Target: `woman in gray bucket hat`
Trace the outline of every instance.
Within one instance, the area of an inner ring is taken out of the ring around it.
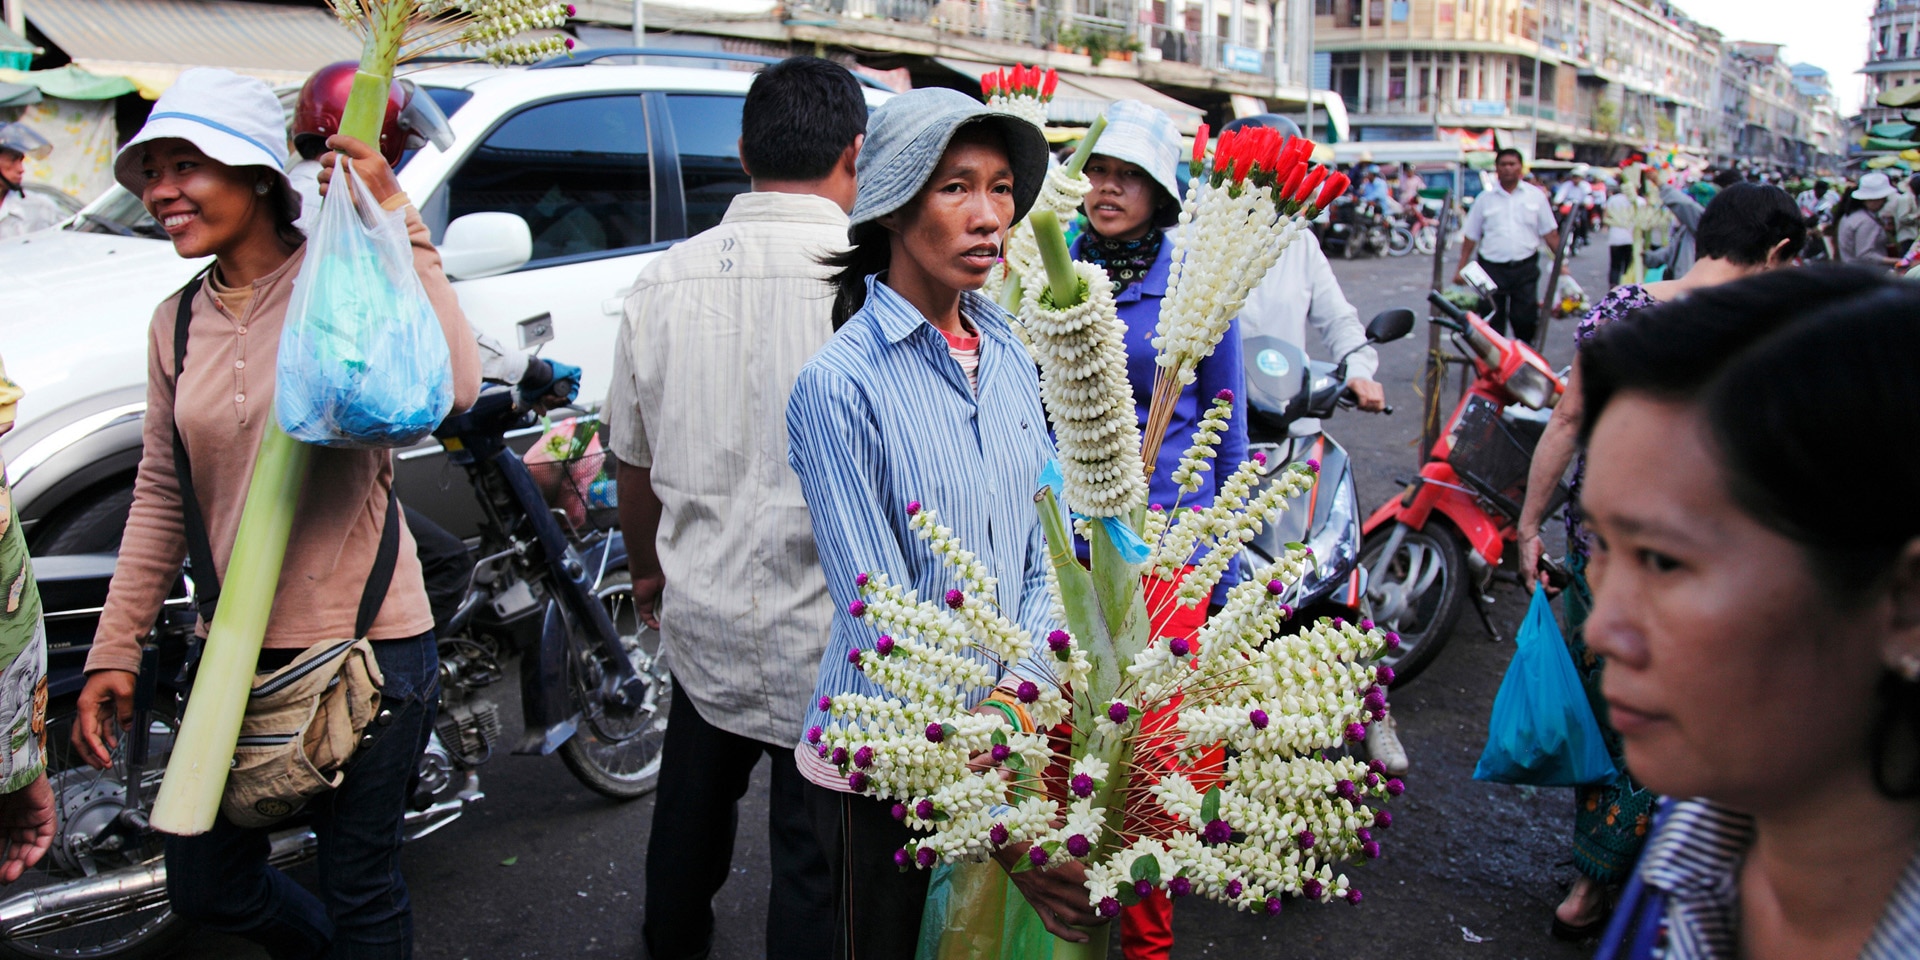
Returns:
[[[1053,454],[1035,368],[999,307],[977,292],[998,260],[1008,231],[1033,203],[1046,170],[1046,145],[1038,127],[951,90],[929,88],[893,98],[873,113],[856,169],[859,180],[851,250],[827,261],[836,268],[835,336],[800,372],[786,412],[791,464],[798,475],[836,612],[796,760],[808,782],[808,807],[834,876],[836,956],[907,960],[915,955],[932,864],[890,804],[864,794],[869,785],[859,750],[830,749],[822,733],[840,720],[830,712],[835,696],[884,694],[849,658],[883,644],[860,599],[858,584],[878,575],[925,598],[969,589],[908,525],[918,512],[929,508],[985,565],[999,611],[1038,638],[1060,627],[1049,608],[1047,546],[1030,498]],[[1050,932],[1084,942],[1082,927],[1102,922],[1088,906],[1083,867],[1073,864],[1010,875]],[[1020,685],[1052,676],[1042,665],[1023,662],[1003,671],[992,702],[979,705],[1021,723]],[[1009,869],[1029,854],[1022,844],[995,853]]]

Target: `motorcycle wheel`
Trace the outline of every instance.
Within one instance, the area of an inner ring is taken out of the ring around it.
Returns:
[[[1413,231],[1413,241],[1414,251],[1422,255],[1431,255],[1435,249],[1437,230],[1433,225],[1424,225]]]
[[[1363,540],[1359,563],[1369,571],[1367,594],[1376,622],[1399,635],[1402,647],[1383,656],[1381,662],[1395,669],[1394,687],[1405,684],[1430,665],[1450,637],[1466,601],[1468,573],[1461,544],[1452,531],[1437,523],[1420,530],[1407,528],[1391,556],[1382,556],[1399,525],[1381,527]]]
[[[1388,241],[1387,251],[1390,256],[1397,257],[1405,256],[1415,251],[1415,241],[1412,231],[1405,227],[1396,225],[1391,230]]]
[[[48,854],[16,883],[0,890],[0,900],[119,868],[150,862],[162,857],[164,842],[158,833],[149,833],[114,851],[92,845],[125,806],[125,766],[119,762],[107,770],[95,771],[81,760],[70,739],[77,712],[73,699],[51,705],[46,722],[46,755],[48,772],[59,811],[57,832]],[[190,926],[172,913],[163,887],[143,894],[131,909],[69,923],[0,938],[0,956],[27,958],[106,958],[134,960],[164,955]],[[171,718],[156,714],[150,727],[149,748],[141,781],[148,798],[156,791],[169,756],[175,727]]]
[[[1389,251],[1390,245],[1390,233],[1387,227],[1376,225],[1369,229],[1366,236],[1366,244],[1367,251],[1375,255],[1380,255]]]
[[[648,684],[644,701],[637,710],[609,707],[604,691],[611,672],[601,645],[580,627],[573,629],[568,658],[570,686],[583,718],[576,732],[559,749],[562,761],[583,785],[613,800],[631,800],[652,792],[657,785],[671,699],[671,679],[661,654],[658,631],[642,630],[634,606],[630,576],[626,570],[611,571],[596,593],[614,624],[634,666]]]

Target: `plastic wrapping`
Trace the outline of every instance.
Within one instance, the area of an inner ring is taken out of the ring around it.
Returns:
[[[1494,701],[1486,745],[1475,769],[1474,779],[1505,783],[1541,786],[1573,786],[1612,781],[1618,774],[1606,749],[1600,729],[1544,590],[1536,590],[1529,611],[1516,639],[1517,648]]]
[[[404,211],[383,211],[350,164],[337,163],[331,194],[318,215],[294,289],[279,348],[276,376],[276,416],[283,430],[297,441],[324,446],[360,448],[401,448],[427,437],[450,410],[454,397],[450,353],[440,323],[416,271]]]
[[[609,529],[618,523],[616,481],[601,442],[599,421],[588,418],[569,418],[550,423],[540,439],[527,452],[523,459],[549,506],[561,511],[575,528]]]
[[[1046,930],[1039,917],[999,865],[991,862],[938,865],[934,870],[930,882],[915,960],[997,960],[1014,957],[1023,960],[1053,960],[1056,945],[1065,945]]]

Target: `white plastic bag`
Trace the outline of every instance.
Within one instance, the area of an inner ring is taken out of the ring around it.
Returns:
[[[384,211],[349,162],[338,159],[330,193],[318,216],[294,288],[278,351],[275,412],[282,429],[296,440],[328,447],[387,448],[407,446],[428,436],[452,408],[453,390],[450,354],[439,320],[416,272],[404,211]]]

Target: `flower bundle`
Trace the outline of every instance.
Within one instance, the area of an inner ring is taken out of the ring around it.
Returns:
[[[1629,201],[1627,210],[1609,209],[1605,217],[1608,226],[1629,229],[1632,239],[1632,249],[1629,267],[1622,277],[1622,282],[1631,283],[1641,282],[1645,276],[1644,255],[1650,244],[1649,235],[1668,221],[1669,215],[1658,199],[1658,187],[1644,176],[1644,168],[1626,167],[1621,172],[1619,192]]]
[[[1222,134],[1207,163],[1208,129],[1201,127],[1189,166],[1189,186],[1180,214],[1166,296],[1161,309],[1154,344],[1160,354],[1146,436],[1163,436],[1182,388],[1193,381],[1198,362],[1210,354],[1252,290],[1306,225],[1348,187],[1348,177],[1309,162],[1314,143],[1301,137],[1284,137],[1268,127],[1251,127]],[[1143,463],[1156,463],[1159,442],[1150,439]]]
[[[1106,917],[1160,889],[1173,896],[1199,895],[1272,914],[1288,899],[1362,901],[1341,865],[1380,857],[1379,832],[1393,823],[1383,804],[1405,788],[1381,768],[1340,754],[1386,714],[1391,669],[1372,662],[1399,640],[1368,621],[1299,623],[1281,597],[1316,561],[1299,543],[1229,591],[1226,606],[1191,636],[1154,631],[1142,575],[1173,581],[1197,551],[1203,558],[1167,603],[1198,605],[1246,544],[1314,483],[1317,463],[1270,470],[1262,456],[1233,466],[1210,505],[1168,511],[1143,505],[1144,469],[1117,313],[1104,271],[1070,261],[1055,215],[1043,211],[1030,218],[1046,279],[1021,295],[1022,316],[1060,451],[1062,482],[1035,497],[1052,560],[1049,583],[1060,628],[1033,638],[993,605],[994,583],[985,567],[937,521],[936,505],[908,504],[909,528],[947,568],[956,587],[926,599],[878,574],[861,574],[848,612],[873,626],[875,640],[848,657],[884,694],[824,697],[829,722],[805,733],[817,755],[838,766],[852,790],[893,801],[893,815],[921,834],[893,856],[903,870],[1023,852],[1014,872],[1083,863],[1090,902]],[[1330,198],[1323,171],[1308,188],[1304,164],[1291,187],[1276,175],[1283,154],[1250,137],[1218,159],[1219,191],[1267,189],[1266,231]],[[1232,413],[1232,395],[1222,393],[1203,417],[1175,477],[1184,491],[1197,492]],[[1207,258],[1242,255],[1200,245],[1187,258],[1194,277],[1224,272]],[[1103,933],[1086,946],[1054,943],[1054,957],[1104,956]],[[1080,517],[1091,565],[1079,563],[1064,508]],[[1150,545],[1143,562],[1118,547],[1116,524]],[[1248,230],[1242,240],[1271,247],[1273,239]]]
[[[1095,120],[1067,163],[1050,168],[1028,217],[1010,227],[1003,248],[1003,260],[990,275],[984,292],[1012,314],[1019,314],[1024,284],[1041,273],[1039,252],[1029,220],[1034,212],[1048,212],[1061,219],[1070,218],[1092,186],[1081,171],[1106,125],[1104,116]],[[989,106],[1011,112],[1039,126],[1045,127],[1047,101],[1051,100],[1058,81],[1057,71],[1017,65],[983,76],[981,85]],[[1016,326],[1016,330],[1024,339],[1026,330]]]
[[[989,106],[1015,114],[1040,127],[1045,127],[1047,106],[1053,97],[1058,84],[1058,74],[1056,70],[1016,64],[981,76],[982,94]]]

